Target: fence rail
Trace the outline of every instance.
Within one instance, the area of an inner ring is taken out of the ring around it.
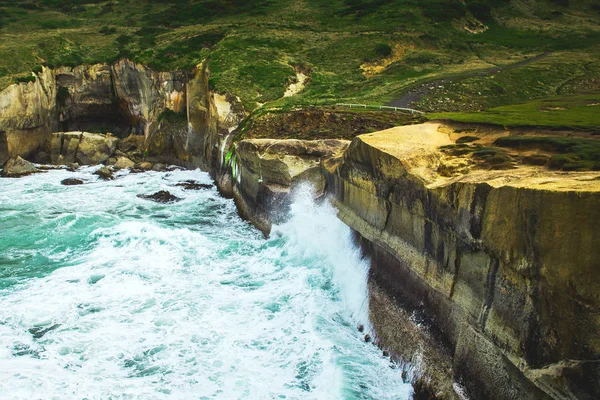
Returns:
[[[424,114],[423,112],[418,110],[407,108],[389,106],[375,105],[361,104],[341,103],[337,103],[336,106],[346,107],[353,108],[353,107],[358,108],[365,108],[380,109],[400,111],[405,111],[413,113]]]

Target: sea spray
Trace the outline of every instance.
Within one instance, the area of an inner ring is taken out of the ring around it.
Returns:
[[[293,203],[291,207],[289,222],[273,228],[273,234],[287,237],[290,251],[300,253],[299,258],[309,259],[314,258],[319,264],[326,265],[328,270],[324,273],[330,273],[341,300],[358,326],[365,326],[367,332],[371,330],[368,314],[368,291],[367,287],[368,263],[361,258],[359,250],[352,239],[351,230],[337,218],[335,210],[328,200],[317,203],[314,199],[315,195],[311,185],[305,184],[295,190]]]
[[[288,222],[274,228],[270,240],[238,217],[233,202],[220,197],[215,189],[188,191],[176,184],[189,179],[210,184],[208,175],[198,171],[152,172],[134,175],[122,170],[114,181],[105,182],[93,175],[96,167],[75,172],[59,171],[14,180],[0,179],[0,357],[0,399],[62,398],[327,399],[408,399],[413,389],[402,381],[401,373],[374,345],[365,343],[356,325],[368,325],[366,266],[351,242],[349,229],[337,220],[334,210],[325,203],[315,206],[306,192],[300,191]],[[140,194],[150,194],[165,189],[183,201],[163,205],[136,197]],[[83,186],[62,186],[60,180],[72,177],[85,181]]]

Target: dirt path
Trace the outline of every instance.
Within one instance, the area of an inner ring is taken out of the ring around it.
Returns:
[[[390,106],[408,108],[415,108],[410,106],[417,102],[430,93],[434,88],[451,82],[456,79],[465,79],[473,77],[482,77],[496,74],[502,71],[515,69],[534,62],[547,57],[552,52],[547,52],[526,60],[504,66],[496,67],[481,71],[462,74],[420,84],[402,95],[398,98],[393,100],[389,103]]]

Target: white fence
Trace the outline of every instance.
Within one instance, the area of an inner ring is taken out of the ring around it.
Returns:
[[[413,113],[424,114],[423,112],[418,110],[407,108],[389,106],[375,105],[359,104],[343,103],[339,103],[335,105],[337,106],[353,108],[367,108],[385,110],[404,111]]]

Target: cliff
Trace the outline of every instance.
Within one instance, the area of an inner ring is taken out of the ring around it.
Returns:
[[[349,141],[332,139],[322,140],[305,140],[249,139],[238,142],[235,146],[235,154],[231,162],[231,170],[223,171],[234,179],[223,179],[216,181],[221,191],[232,195],[242,216],[249,220],[268,236],[273,222],[279,222],[286,217],[295,190],[303,183],[311,186],[315,198],[323,197],[325,189],[325,178],[321,171],[321,163],[325,160],[341,155],[348,145]]]
[[[474,170],[451,177],[439,175],[453,160],[439,149],[454,142],[435,123],[392,129],[355,138],[341,160],[327,165],[329,190],[333,193],[342,220],[359,233],[372,257],[371,280],[406,311],[421,313],[452,356],[454,380],[464,384],[474,398],[500,399],[513,398],[593,398],[598,396],[600,342],[597,335],[600,326],[600,279],[598,275],[600,252],[594,223],[600,220],[600,173],[561,173],[530,167],[498,171]],[[375,330],[385,332],[391,329],[376,323],[387,319],[374,315]],[[403,343],[383,343],[396,349],[402,353]],[[372,308],[373,315],[382,312]]]
[[[9,158],[20,156],[30,158],[47,147],[52,133],[78,131],[101,133],[108,132],[121,139],[131,135],[144,136],[144,153],[153,160],[209,168],[207,161],[213,159],[212,152],[218,151],[223,131],[227,132],[233,121],[238,123],[245,116],[245,112],[228,103],[227,98],[235,104],[235,98],[227,97],[219,102],[222,109],[226,104],[236,112],[218,112],[213,93],[208,88],[208,71],[202,63],[190,73],[181,71],[169,72],[157,72],[128,60],[121,60],[113,65],[101,64],[51,69],[44,67],[41,72],[34,74],[35,81],[12,85],[0,93],[0,166]]]

